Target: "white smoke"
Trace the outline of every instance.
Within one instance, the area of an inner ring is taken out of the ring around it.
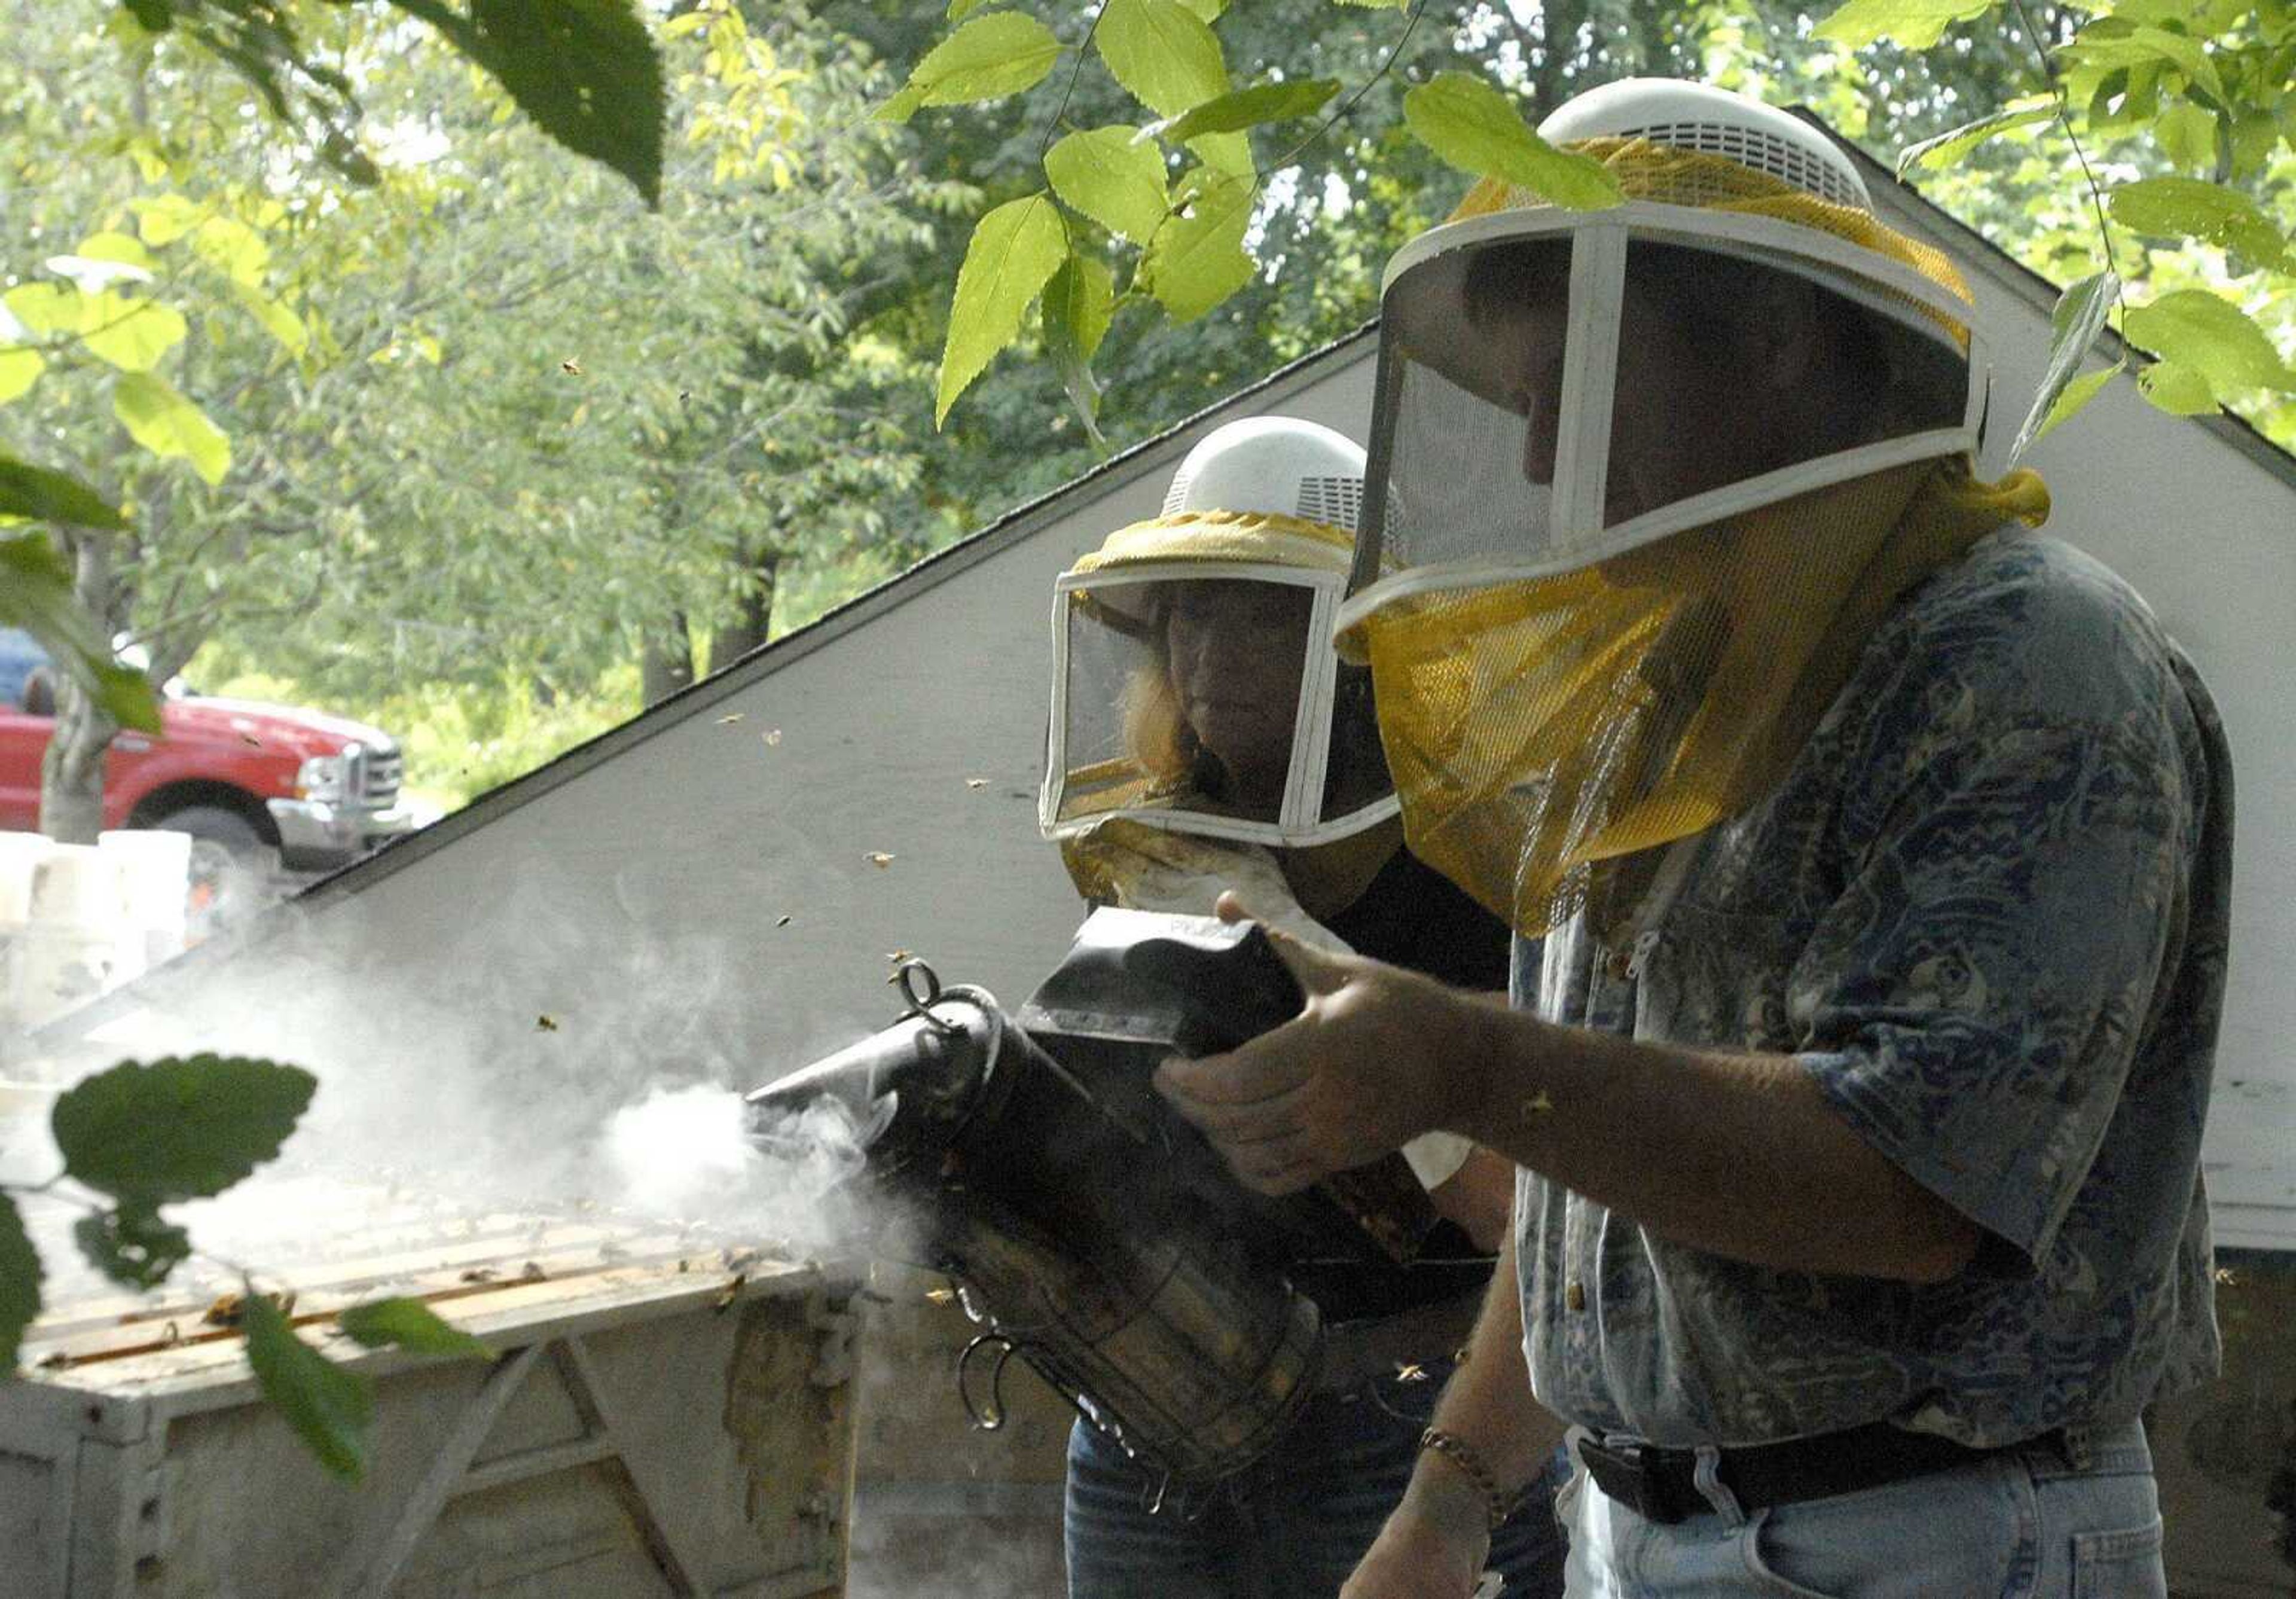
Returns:
[[[722,1229],[789,1233],[796,1222],[800,1231],[824,1237],[844,1231],[846,1187],[861,1170],[865,1157],[840,1103],[829,1099],[775,1124],[764,1144],[751,1136],[747,1108],[739,1092],[704,1083],[651,1089],[641,1102],[618,1110],[609,1119],[601,1136],[604,1166],[626,1207],[677,1218],[709,1217]]]
[[[546,858],[465,889],[436,922],[437,945],[402,957],[364,939],[357,899],[312,916],[292,903],[272,910],[262,937],[217,965],[213,981],[166,983],[153,1003],[109,1019],[66,1057],[33,1064],[58,1086],[117,1061],[210,1051],[291,1062],[319,1077],[317,1095],[280,1158],[221,1200],[176,1210],[201,1248],[291,1272],[294,1260],[258,1255],[278,1245],[279,1224],[339,1239],[422,1197],[448,1216],[505,1212],[617,1217],[796,1259],[862,1253],[869,1241],[858,1141],[847,1120],[825,1111],[775,1128],[770,1153],[750,1142],[743,1094],[851,1041],[851,1023],[816,1021],[740,935],[693,924],[674,884],[632,863],[595,875]],[[20,1122],[10,1149],[11,1179],[36,1180],[57,1164],[43,1137],[26,1138]],[[764,898],[770,905],[806,891],[802,878]],[[792,873],[803,873],[813,852],[791,850]]]

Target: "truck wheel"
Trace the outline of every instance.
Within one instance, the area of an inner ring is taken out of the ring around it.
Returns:
[[[240,813],[221,806],[192,806],[169,813],[152,824],[160,829],[192,834],[189,898],[190,933],[194,940],[241,919],[276,897],[271,887],[278,865],[277,851],[266,844],[254,824]]]

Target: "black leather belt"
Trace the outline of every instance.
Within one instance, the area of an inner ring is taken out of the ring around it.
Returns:
[[[1934,1434],[1916,1433],[1884,1423],[1773,1444],[1721,1449],[1716,1476],[1746,1511],[1830,1497],[1964,1466],[2007,1451],[2043,1447],[2065,1450],[2062,1431],[1996,1448],[1975,1447]],[[1698,1456],[1693,1450],[1631,1443],[1606,1443],[1587,1435],[1573,1447],[1601,1491],[1653,1522],[1671,1525],[1713,1508],[1694,1483]]]

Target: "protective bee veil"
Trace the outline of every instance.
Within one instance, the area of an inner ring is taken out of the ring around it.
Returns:
[[[1321,845],[1357,833],[1393,816],[1397,806],[1378,739],[1367,669],[1339,661],[1328,644],[1349,575],[1362,480],[1361,449],[1328,428],[1268,417],[1230,426],[1208,438],[1184,463],[1159,517],[1121,529],[1057,580],[1054,610],[1056,666],[1052,739],[1039,816],[1046,835],[1066,840],[1116,818],[1201,837],[1279,846]]]
[[[1901,594],[2006,520],[2039,521],[2046,493],[2030,473],[1988,486],[1970,475],[1985,399],[1985,364],[1968,291],[1946,258],[1878,222],[1856,171],[1826,140],[1785,114],[1700,86],[1631,80],[1579,97],[1541,127],[1546,138],[1597,159],[1619,178],[1624,204],[1574,213],[1486,181],[1447,223],[1406,245],[1388,268],[1363,537],[1339,621],[1341,653],[1371,667],[1385,742],[1413,851],[1532,937],[1572,914],[1602,865],[1703,831],[1776,783],[1849,670],[1860,643]]]

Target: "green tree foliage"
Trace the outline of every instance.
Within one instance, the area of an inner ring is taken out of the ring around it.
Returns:
[[[689,669],[687,629],[710,636],[719,660],[763,639],[774,598],[792,568],[821,569],[909,537],[896,512],[915,475],[909,423],[888,397],[907,395],[924,367],[867,325],[930,240],[930,217],[972,201],[972,191],[927,178],[893,153],[901,135],[855,114],[887,85],[857,54],[792,12],[753,29],[738,7],[718,3],[685,13],[666,29],[678,104],[662,206],[649,213],[477,102],[439,112],[453,62],[406,61],[368,93],[371,109],[426,119],[452,155],[408,172],[433,190],[414,266],[435,287],[418,317],[376,307],[367,382],[389,392],[389,404],[297,422],[311,480],[342,487],[314,497],[340,536],[284,546],[324,562],[325,579],[290,627],[235,630],[249,655],[328,693],[370,690],[380,668],[402,679],[459,684],[472,693],[583,693],[648,643]],[[299,594],[284,573],[266,603],[284,610]],[[266,604],[242,583],[250,613]]]
[[[422,22],[498,81],[520,108],[553,139],[621,173],[651,204],[660,200],[665,94],[661,62],[635,0],[470,0],[462,7],[438,0],[388,0],[389,5]],[[361,101],[357,75],[329,61],[307,4],[288,0],[117,0],[137,30],[152,37],[174,33],[228,66],[258,92],[279,124],[316,131],[317,156],[357,184],[378,182],[381,172],[359,142]]]
[[[1351,61],[1334,111],[1304,141],[1257,165],[1249,143],[1212,151],[1190,108],[1219,109],[1219,137],[1237,141],[1293,108],[1232,91],[1226,62],[1250,59],[1273,83],[1312,82],[1329,74],[1333,37],[1364,30],[1365,11],[1326,4],[1196,9],[1172,0],[1113,0],[1063,37],[1073,62],[1053,67],[1022,99],[1004,101],[1004,166],[1040,126],[1086,127],[1107,151],[1127,138],[1160,151],[1168,220],[1138,238],[1151,174],[1095,167],[1089,184],[1051,158],[1079,134],[1039,152],[1074,252],[1093,254],[1119,283],[1114,316],[1152,304],[1177,323],[1201,317],[1262,275],[1279,277],[1304,241],[1281,226],[1318,167],[1355,195],[1407,162],[1393,134],[1396,115],[1422,149],[1468,175],[1503,176],[1571,206],[1611,199],[1580,162],[1544,146],[1528,125],[1575,91],[1631,72],[1699,77],[1811,107],[1882,154],[1904,151],[1909,172],[1977,178],[1939,185],[1958,208],[2021,253],[2062,257],[2077,215],[2091,270],[2117,307],[2124,283],[2163,308],[2123,322],[2124,333],[2164,341],[2141,376],[2155,402],[2182,411],[2234,402],[2274,428],[2290,420],[2292,152],[2296,145],[2296,8],[2284,0],[2125,0],[2084,15],[2051,11],[2032,37],[2022,9],[1986,0],[1856,0],[1828,15],[1775,6],[1732,11],[1707,4],[1407,5],[1375,62]],[[2059,318],[2067,344],[2024,429],[2028,438],[2063,419],[2100,385],[2079,364],[2103,324],[2087,314]],[[966,304],[944,350],[941,409],[982,370],[982,345],[1025,342],[1025,318],[972,324]],[[1096,383],[1076,370],[1070,345],[1048,332],[1045,347],[1089,422]],[[1119,122],[1090,94],[1090,60],[1137,102]],[[2038,170],[2005,174],[1991,152],[2006,142],[2033,152],[2048,140]],[[1253,29],[1278,12],[1290,30],[1273,42]],[[971,12],[964,29],[980,29],[1004,13]],[[996,86],[983,80],[965,100],[990,101]],[[929,40],[895,59],[934,59]]]
[[[676,98],[660,209],[646,209],[611,173],[554,151],[513,114],[509,94],[379,8],[326,8],[304,20],[296,47],[356,65],[373,181],[349,188],[329,168],[283,165],[279,127],[236,116],[237,80],[200,68],[184,29],[122,42],[101,3],[45,8],[62,64],[0,93],[0,136],[33,238],[77,240],[67,258],[20,244],[0,328],[0,442],[37,443],[127,510],[127,528],[100,545],[60,532],[58,557],[80,570],[94,639],[126,630],[146,643],[163,679],[209,639],[325,694],[371,701],[382,685],[449,681],[479,696],[583,693],[645,644],[688,659],[687,625],[714,638],[720,659],[761,641],[789,564],[831,570],[887,547],[924,548],[897,509],[915,474],[906,421],[879,398],[914,384],[919,365],[906,350],[858,332],[928,239],[931,217],[973,196],[899,160],[898,134],[853,115],[887,86],[862,55],[790,11],[756,29],[726,0],[694,6],[660,29]],[[93,780],[108,726],[79,742]]]
[[[1922,153],[1933,167],[1967,161],[1993,140],[2050,126],[2063,147],[2054,172],[2058,191],[2094,208],[2091,246],[2107,270],[2074,283],[2058,309],[2050,372],[2031,408],[2020,441],[2064,420],[2103,386],[2093,373],[2074,388],[2069,376],[2105,323],[2096,302],[2123,299],[2123,283],[2142,283],[2149,301],[2124,311],[2121,333],[2156,358],[2138,373],[2144,394],[2162,409],[2188,415],[2236,404],[2272,426],[2296,419],[2296,367],[2287,350],[2296,332],[2296,255],[2291,252],[2291,214],[2296,212],[2296,7],[2284,0],[2120,0],[2078,18],[2054,12],[2025,83],[2044,94],[1994,110]],[[1857,47],[1885,37],[1915,50],[1937,46],[1949,24],[1997,17],[1997,6],[1971,0],[1854,0],[1820,25],[1819,34]],[[2169,246],[2165,262],[2151,247]]]
[[[659,201],[664,96],[660,61],[631,0],[472,0],[467,13],[431,0],[391,0],[488,71],[552,138],[624,174],[652,203]],[[0,405],[21,397],[48,366],[38,337],[77,338],[79,350],[120,370],[112,397],[114,414],[131,438],[158,457],[185,459],[210,486],[230,468],[230,440],[193,403],[151,370],[190,330],[184,316],[160,300],[116,295],[104,286],[115,279],[151,283],[152,260],[142,242],[120,231],[103,231],[83,242],[73,257],[50,258],[51,270],[94,275],[96,289],[75,295],[52,283],[20,283],[0,312]],[[316,158],[355,183],[375,183],[380,173],[357,138],[359,108],[352,77],[307,44],[297,4],[275,0],[124,0],[111,19],[130,46],[173,33],[233,68],[258,93],[280,123],[305,134]],[[83,557],[77,562],[93,591],[62,606],[47,602],[7,606],[7,619],[31,631],[66,666],[65,714],[48,782],[82,790],[65,832],[86,832],[101,749],[117,725],[157,730],[157,706],[149,682],[85,647],[111,606],[112,561]],[[78,480],[0,455],[0,520],[19,518],[119,532],[119,514]],[[302,321],[235,269],[240,303],[299,357],[308,341]],[[15,30],[20,39],[59,26],[53,12]],[[20,569],[39,554],[26,544],[12,552]]]
[[[1499,85],[1529,122],[1578,88],[1634,73],[1701,76],[1814,111],[1882,153],[1958,127],[1972,105],[1999,102],[2019,79],[2026,48],[2011,28],[1980,32],[1964,48],[1925,56],[1879,46],[1865,61],[1809,38],[1809,14],[1792,7],[1557,3],[1509,9],[1472,4],[1364,10],[1322,0],[1258,0],[1250,6],[1205,6],[1234,83],[1341,86],[1318,111],[1221,135],[1245,141],[1258,171],[1241,240],[1222,263],[1233,291],[1185,324],[1175,323],[1142,266],[1147,237],[1103,213],[1111,201],[1075,193],[1062,145],[1084,135],[1109,152],[1126,146],[1156,153],[1166,210],[1203,161],[1126,89],[1084,42],[1090,14],[1028,8],[1068,43],[1070,53],[1033,91],[996,102],[918,110],[907,126],[916,159],[930,171],[974,184],[983,195],[975,215],[1049,186],[1068,213],[1072,260],[1095,266],[1054,274],[1037,316],[1021,319],[1014,348],[1026,358],[996,361],[973,381],[920,457],[915,517],[934,540],[955,536],[1088,469],[1100,453],[1147,437],[1357,326],[1375,311],[1378,276],[1393,249],[1448,212],[1466,180],[1410,133],[1402,112],[1405,94],[1446,72],[1467,73]],[[947,346],[952,291],[968,242],[964,227],[939,229],[932,256],[873,329],[896,346],[931,356]],[[830,0],[822,18],[894,62],[915,62],[948,30],[938,12],[890,0]],[[1064,298],[1092,304],[1078,281],[1107,284],[1108,319],[1087,372],[1072,358]],[[933,385],[894,400],[917,430],[930,430]]]

